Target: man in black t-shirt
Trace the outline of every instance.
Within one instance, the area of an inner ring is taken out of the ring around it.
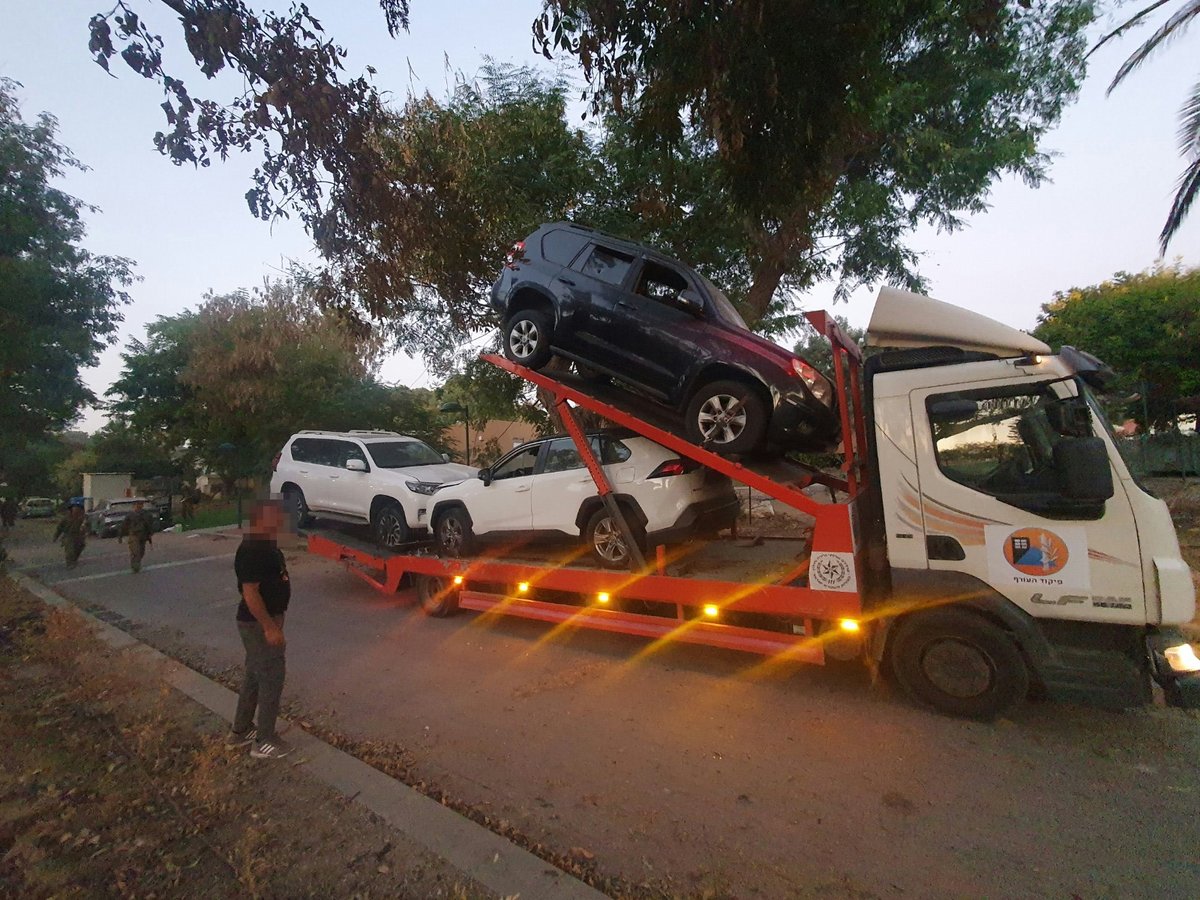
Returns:
[[[290,601],[290,583],[283,554],[277,546],[276,538],[284,520],[282,511],[276,502],[261,502],[252,510],[250,526],[237,551],[234,565],[241,599],[237,612],[238,630],[246,652],[244,678],[232,727],[226,743],[234,747],[249,745],[251,757],[266,759],[282,758],[290,753],[290,748],[276,735],[275,728],[285,676],[285,658],[284,617]]]

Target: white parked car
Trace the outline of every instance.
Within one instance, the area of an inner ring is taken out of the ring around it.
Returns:
[[[471,555],[479,542],[560,539],[583,541],[602,566],[628,567],[629,553],[618,527],[599,496],[594,482],[569,437],[551,437],[521,445],[471,480],[445,486],[435,494],[431,519],[439,551],[449,556]],[[738,499],[729,478],[681,457],[646,438],[620,431],[590,433],[590,443],[614,488],[614,495],[643,550],[650,546],[680,541],[698,534],[713,534],[734,524],[738,513]]]
[[[431,495],[444,483],[475,476],[478,469],[448,462],[447,457],[415,438],[388,431],[354,431],[344,432],[302,431],[292,436],[273,462],[272,492],[282,496],[299,524],[311,517],[373,526],[377,543],[392,550],[408,543],[428,528]]]

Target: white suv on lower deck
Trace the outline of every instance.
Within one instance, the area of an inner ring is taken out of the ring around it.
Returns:
[[[629,564],[629,552],[617,526],[600,497],[571,437],[553,436],[521,445],[473,478],[445,486],[434,495],[430,519],[439,551],[450,556],[471,555],[479,543],[502,541],[510,550],[527,541],[564,540],[583,543],[601,565],[622,569]],[[613,486],[614,497],[642,550],[732,528],[738,516],[739,502],[729,478],[686,459],[644,437],[616,428],[589,434],[589,444]]]
[[[432,496],[441,484],[473,477],[478,469],[448,462],[448,458],[416,438],[389,431],[302,431],[292,436],[273,462],[272,492],[283,497],[299,524],[309,517],[372,525],[378,544],[393,549],[402,546],[429,527],[429,509]]]

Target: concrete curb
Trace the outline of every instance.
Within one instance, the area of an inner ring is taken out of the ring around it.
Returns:
[[[353,802],[371,810],[388,824],[480,884],[503,897],[518,895],[524,900],[598,900],[607,896],[532,854],[352,756],[307,733],[294,723],[288,733],[288,741],[303,760],[300,767]],[[73,609],[90,623],[98,637],[113,649],[127,651],[163,669],[166,682],[227,721],[231,721],[237,698],[232,691],[83,610],[50,588],[22,573],[9,573],[15,582],[51,606]]]

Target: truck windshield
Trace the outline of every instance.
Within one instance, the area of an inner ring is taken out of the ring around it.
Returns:
[[[700,275],[701,280],[713,301],[720,317],[728,323],[748,331],[749,328],[734,305],[723,292],[704,276]]]
[[[439,454],[425,443],[415,440],[371,443],[367,446],[375,466],[379,468],[391,469],[436,464],[444,462]]]

